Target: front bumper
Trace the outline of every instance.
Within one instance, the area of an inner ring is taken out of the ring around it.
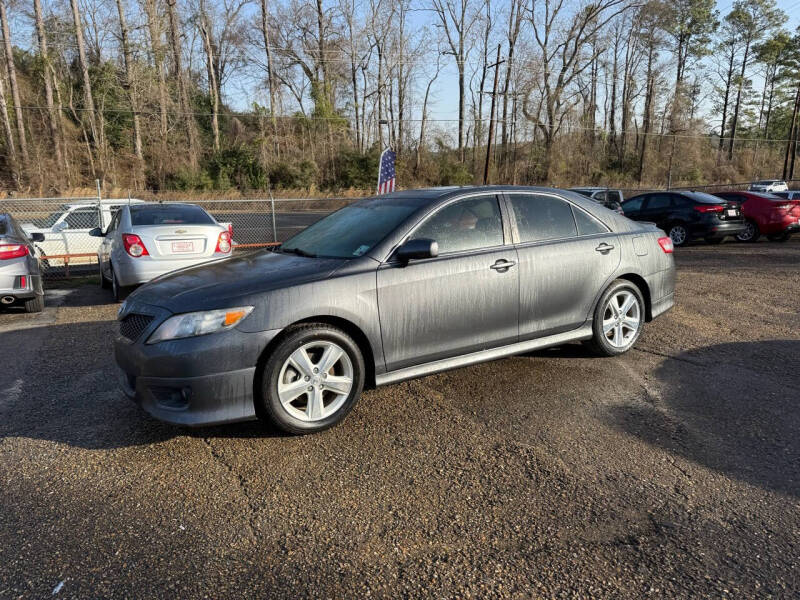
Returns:
[[[170,313],[156,307],[126,307],[126,312],[134,310],[139,314],[156,314],[148,327],[133,342],[120,334],[114,339],[114,351],[120,387],[125,395],[135,401],[148,413],[159,420],[178,425],[195,426],[227,423],[255,419],[254,382],[257,364],[264,349],[279,330],[273,330],[247,334],[236,329],[197,337],[161,342],[150,345],[143,343]]]

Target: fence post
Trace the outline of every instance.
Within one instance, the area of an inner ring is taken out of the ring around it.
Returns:
[[[271,186],[268,185],[268,191],[270,199],[271,207],[271,211],[273,235],[273,242],[277,242],[277,232],[276,221],[275,204],[273,195],[271,191]]]

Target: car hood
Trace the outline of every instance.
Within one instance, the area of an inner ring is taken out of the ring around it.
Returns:
[[[175,313],[234,306],[238,300],[270,290],[327,278],[347,261],[343,259],[313,258],[266,251],[261,251],[225,259],[217,260],[172,272],[159,277],[137,289],[129,298],[132,303],[143,303],[162,307]]]

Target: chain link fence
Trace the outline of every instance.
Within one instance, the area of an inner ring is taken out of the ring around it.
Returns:
[[[88,234],[95,227],[106,229],[116,211],[125,204],[142,201],[134,198],[106,199],[95,196],[63,198],[16,198],[0,200],[0,213],[7,213],[14,217],[27,233],[43,233],[45,240],[34,244],[45,278],[56,279],[97,273],[97,252],[102,239]],[[206,209],[219,223],[230,223],[233,230],[234,250],[238,252],[266,247],[285,240],[326,215],[353,200],[340,198],[298,199],[251,198],[247,199],[186,200],[180,202],[194,204]]]
[[[45,277],[55,279],[97,273],[97,251],[102,239],[89,235],[89,231],[95,227],[106,228],[117,210],[125,203],[142,201],[130,198],[105,199],[97,195],[84,197],[54,198],[22,198],[0,199],[0,213],[10,213],[28,233],[41,232],[45,238],[44,242],[34,243]],[[218,222],[232,224],[234,248],[237,252],[266,247],[285,240],[331,212],[358,198],[303,198],[266,198],[206,199],[196,200],[188,198],[179,202],[196,204],[211,214]],[[725,190],[743,190],[748,188],[750,182],[671,188],[675,190],[694,190],[712,193]],[[654,188],[623,189],[623,196],[627,198],[648,191],[658,191]],[[800,188],[800,179],[788,182],[792,189]],[[149,193],[144,197],[151,201],[154,196]],[[169,204],[173,200],[158,200]]]

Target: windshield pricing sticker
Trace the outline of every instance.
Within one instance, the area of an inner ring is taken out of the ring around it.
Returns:
[[[362,256],[368,249],[369,251],[369,246],[367,245],[361,245],[353,252],[353,256]]]

